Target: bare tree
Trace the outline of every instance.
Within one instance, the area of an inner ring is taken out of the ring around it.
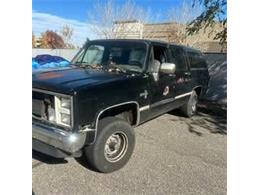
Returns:
[[[216,42],[217,45],[217,43],[214,36],[222,31],[221,23],[217,24],[217,23],[213,26],[209,26],[205,29],[203,25],[207,25],[201,23],[201,27],[197,29],[196,33],[190,33],[188,29],[188,28],[192,21],[194,21],[201,13],[203,9],[201,5],[199,4],[193,4],[193,0],[183,0],[181,4],[179,6],[171,8],[168,13],[169,13],[169,20],[176,23],[176,24],[172,29],[172,33],[176,33],[175,39],[171,40],[173,42],[198,48],[202,50],[206,50],[210,47],[209,42]]]
[[[99,38],[117,38],[119,33],[121,38],[125,38],[121,36],[125,33],[132,33],[131,30],[135,33],[142,33],[142,24],[148,20],[148,18],[151,19],[149,16],[149,10],[145,10],[137,5],[131,0],[126,0],[126,2],[122,4],[116,4],[114,0],[98,1],[98,0],[93,3],[93,7],[92,11],[88,13],[91,26],[92,30],[96,33]],[[128,24],[131,23],[131,25]]]
[[[74,31],[73,28],[68,25],[64,25],[61,29],[61,31],[60,32],[65,43],[66,47],[67,48],[71,48],[75,47],[71,44],[71,39]]]
[[[32,48],[35,48],[36,46],[36,39],[34,33],[32,33]]]
[[[170,41],[178,43],[192,46],[199,41],[200,41],[201,37],[199,36],[188,38],[188,36],[186,28],[187,24],[193,20],[200,14],[201,10],[201,9],[198,5],[193,7],[191,1],[187,0],[183,0],[181,4],[175,7],[170,8],[168,12],[169,21],[176,24],[172,26],[172,33],[175,34],[175,39]]]

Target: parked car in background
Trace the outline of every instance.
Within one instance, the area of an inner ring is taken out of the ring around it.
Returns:
[[[58,56],[55,56],[47,54],[42,54],[44,55],[37,55],[36,57],[32,58],[32,70],[35,71],[40,70],[44,70],[54,68],[66,67],[70,65],[70,62],[62,57]]]
[[[87,43],[73,59],[68,67],[44,72],[37,72],[33,74],[32,102],[33,106],[32,115],[33,119],[32,130],[33,150],[39,151],[55,157],[77,157],[86,156],[87,162],[99,172],[112,172],[121,168],[127,163],[133,152],[135,144],[135,127],[174,109],[180,109],[187,117],[191,117],[196,113],[198,100],[200,96],[207,87],[209,76],[206,63],[200,51],[183,46],[156,41],[144,40],[94,40]]]

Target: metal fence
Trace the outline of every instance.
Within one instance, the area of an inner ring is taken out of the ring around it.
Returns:
[[[32,57],[34,57],[38,55],[44,54],[48,54],[58,56],[60,56],[68,60],[69,61],[74,57],[79,50],[80,49],[32,49]]]

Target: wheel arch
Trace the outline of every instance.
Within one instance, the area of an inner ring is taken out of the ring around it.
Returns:
[[[136,126],[139,124],[140,119],[139,106],[138,102],[134,101],[128,101],[130,102],[125,102],[110,106],[100,111],[97,116],[95,122],[95,128],[97,131],[98,125],[98,121],[107,116],[117,116],[117,115],[127,111],[131,111],[134,116],[133,121],[133,123],[129,125]]]
[[[86,140],[86,145],[90,145],[94,143],[96,139],[98,131],[98,126],[100,119],[105,118],[103,117],[114,116],[115,118],[115,115],[106,115],[109,111],[120,108],[132,108],[133,113],[136,117],[136,120],[134,120],[134,124],[130,125],[135,127],[139,125],[140,119],[139,103],[136,101],[127,101],[129,102],[125,102],[113,105],[99,111],[95,118],[94,123],[92,127],[87,129],[87,131],[90,135],[88,140]]]

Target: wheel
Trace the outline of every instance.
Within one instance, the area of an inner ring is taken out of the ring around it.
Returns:
[[[133,128],[125,121],[121,119],[114,117],[107,117],[100,120],[98,126],[98,130],[96,139],[95,143],[85,148],[85,152],[88,163],[95,169],[100,172],[109,173],[120,169],[127,163],[131,156],[133,152],[135,144],[135,136]]]
[[[192,117],[195,113],[196,115],[197,110],[198,96],[196,92],[194,91],[193,91],[187,103],[184,104],[181,108],[182,113],[186,116],[188,117]]]

